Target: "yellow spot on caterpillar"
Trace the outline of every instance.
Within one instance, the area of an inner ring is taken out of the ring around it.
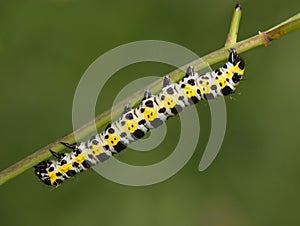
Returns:
[[[226,86],[226,81],[224,77],[222,76],[218,76],[217,82],[220,87],[223,88]]]
[[[114,146],[119,142],[119,138],[118,135],[114,134],[108,134],[108,145],[113,146]]]
[[[238,73],[242,75],[244,74],[244,69],[240,69],[239,64],[241,63],[239,62],[232,68],[232,72],[234,72]]]
[[[103,152],[103,150],[101,146],[99,145],[93,145],[90,151],[89,149],[89,153],[90,152],[94,155],[98,155]]]
[[[145,120],[150,121],[154,119],[155,117],[156,119],[157,114],[156,110],[154,108],[146,107],[144,112],[144,116]]]
[[[196,92],[196,87],[193,86],[189,84],[186,84],[184,88],[183,89],[186,96],[190,98],[194,96],[195,96]]]
[[[80,154],[74,158],[74,161],[78,163],[82,163],[86,158],[86,155],[85,157],[83,153],[82,153]]]
[[[232,69],[231,67],[230,69],[226,70],[225,73],[225,77],[227,78],[231,78],[233,74]]]
[[[164,106],[168,108],[172,108],[176,105],[176,101],[174,97],[170,95],[167,95],[163,101]]]
[[[202,94],[205,94],[210,93],[210,86],[207,84],[203,84],[199,85],[200,90]]]
[[[54,183],[57,178],[58,180],[58,176],[56,175],[57,171],[50,171],[52,172],[48,172],[49,180],[50,178],[50,182],[53,186],[53,182]]]
[[[125,130],[131,133],[134,133],[132,132],[136,131],[137,127],[137,122],[133,120],[127,120],[124,126]]]
[[[65,164],[59,167],[58,170],[60,172],[64,173],[72,169],[72,163],[69,163]]]

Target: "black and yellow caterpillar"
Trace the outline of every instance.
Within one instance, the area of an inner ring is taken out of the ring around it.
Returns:
[[[126,105],[123,113],[119,119],[108,125],[104,131],[91,138],[86,142],[82,142],[75,144],[61,143],[73,151],[69,153],[57,153],[50,151],[57,160],[47,160],[42,162],[35,166],[35,173],[45,184],[49,185],[58,186],[65,180],[75,175],[80,172],[88,169],[94,165],[105,161],[115,154],[123,150],[131,143],[143,137],[150,129],[158,127],[168,119],[184,109],[183,108],[196,103],[202,100],[212,99],[218,96],[225,96],[234,92],[235,88],[240,82],[244,73],[245,64],[243,59],[237,54],[235,49],[230,49],[228,61],[220,68],[202,75],[198,75],[191,66],[188,67],[184,78],[179,83],[172,83],[167,75],[163,80],[163,87],[161,92],[156,95],[151,95],[147,89],[141,103],[138,107],[133,109],[128,105]]]

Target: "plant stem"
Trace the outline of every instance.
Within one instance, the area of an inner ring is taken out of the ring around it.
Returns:
[[[228,55],[228,47],[236,49],[239,53],[244,52],[262,45],[267,45],[272,41],[281,37],[294,30],[300,28],[300,13],[299,13],[285,21],[264,32],[259,32],[259,34],[239,42],[235,44],[241,12],[240,10],[235,10],[228,37],[226,42],[226,46],[208,54],[188,64],[193,65],[196,71],[205,68],[207,64],[211,65],[226,59]],[[50,157],[49,149],[58,152],[65,148],[58,142],[62,141],[70,143],[74,143],[74,134],[71,133],[53,142],[30,155],[15,164],[0,172],[0,185],[1,185],[42,161]],[[111,120],[111,111],[108,110],[98,116],[92,121],[75,131],[77,137],[82,138],[86,137],[92,130],[93,123],[96,123],[97,128],[103,126]],[[114,117],[121,114],[125,103],[129,103],[133,106],[137,105],[140,101],[140,99],[143,94],[145,87],[125,99],[114,107]],[[169,74],[172,81],[176,82],[183,78],[185,74],[183,69],[187,67],[187,64]],[[162,83],[160,79],[148,86],[152,93],[156,93],[161,89]]]
[[[236,43],[238,32],[240,21],[242,13],[242,8],[240,3],[238,3],[235,8],[232,18],[228,35],[226,40],[225,47],[229,47],[234,44]]]

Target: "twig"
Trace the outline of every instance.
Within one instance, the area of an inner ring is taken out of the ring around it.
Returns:
[[[239,10],[235,10],[228,37],[226,42],[226,46],[208,54],[188,64],[193,65],[196,71],[204,68],[207,64],[211,65],[226,59],[228,55],[228,47],[235,48],[240,53],[244,52],[262,45],[267,45],[273,40],[277,39],[294,30],[300,28],[300,13],[299,13],[283,22],[264,32],[259,32],[259,34],[242,41],[235,43],[237,34],[241,11]],[[35,165],[49,157],[50,157],[49,149],[59,152],[65,148],[58,142],[63,141],[73,143],[75,134],[71,133],[53,142],[30,155],[15,164],[0,172],[0,185],[15,177]],[[87,136],[92,130],[93,124],[96,123],[96,127],[98,128],[104,125],[111,120],[111,111],[108,110],[98,116],[92,121],[75,131],[77,137],[81,139]],[[144,91],[144,88],[125,99],[114,107],[114,115],[120,114],[123,109],[124,103],[129,103],[133,106],[139,103],[141,97]],[[170,77],[172,81],[177,82],[184,76],[183,70],[181,69],[188,67],[185,64],[184,66],[170,73]],[[152,93],[157,93],[161,87],[161,81],[159,80],[148,86]]]
[[[239,26],[242,12],[242,7],[240,3],[238,3],[235,8],[232,18],[228,35],[226,40],[225,47],[229,47],[236,43]]]

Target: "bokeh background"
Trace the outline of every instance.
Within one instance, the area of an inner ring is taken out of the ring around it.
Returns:
[[[210,114],[208,104],[197,105],[201,122],[201,136],[195,153],[186,166],[170,179],[161,183],[144,187],[129,187],[112,182],[91,171],[85,172],[56,189],[51,189],[40,182],[31,169],[0,187],[0,225],[35,225],[131,225],[202,225],[218,226],[265,225],[299,225],[300,180],[299,97],[300,74],[299,70],[300,48],[300,29],[265,47],[260,47],[242,54],[247,64],[246,79],[231,98],[226,98],[228,115],[226,135],[221,150],[213,164],[205,172],[199,172],[197,168],[210,132]],[[223,46],[236,1],[207,0],[165,1],[145,1],[49,0],[5,1],[1,0],[0,5],[0,100],[1,150],[0,171],[72,130],[72,100],[77,85],[86,68],[100,55],[113,48],[131,41],[154,39],[174,42],[190,49],[201,56]],[[241,40],[263,31],[300,11],[300,1],[273,1],[244,0],[243,13],[239,36]],[[129,82],[142,76],[154,75],[163,76],[174,68],[154,62],[129,66],[120,71],[106,84],[105,89],[100,95],[96,112],[100,113],[109,108],[119,90]],[[176,145],[179,134],[177,118],[168,122],[168,134],[165,141],[151,152],[124,151],[117,158],[131,164],[142,165],[154,163],[168,156]]]

